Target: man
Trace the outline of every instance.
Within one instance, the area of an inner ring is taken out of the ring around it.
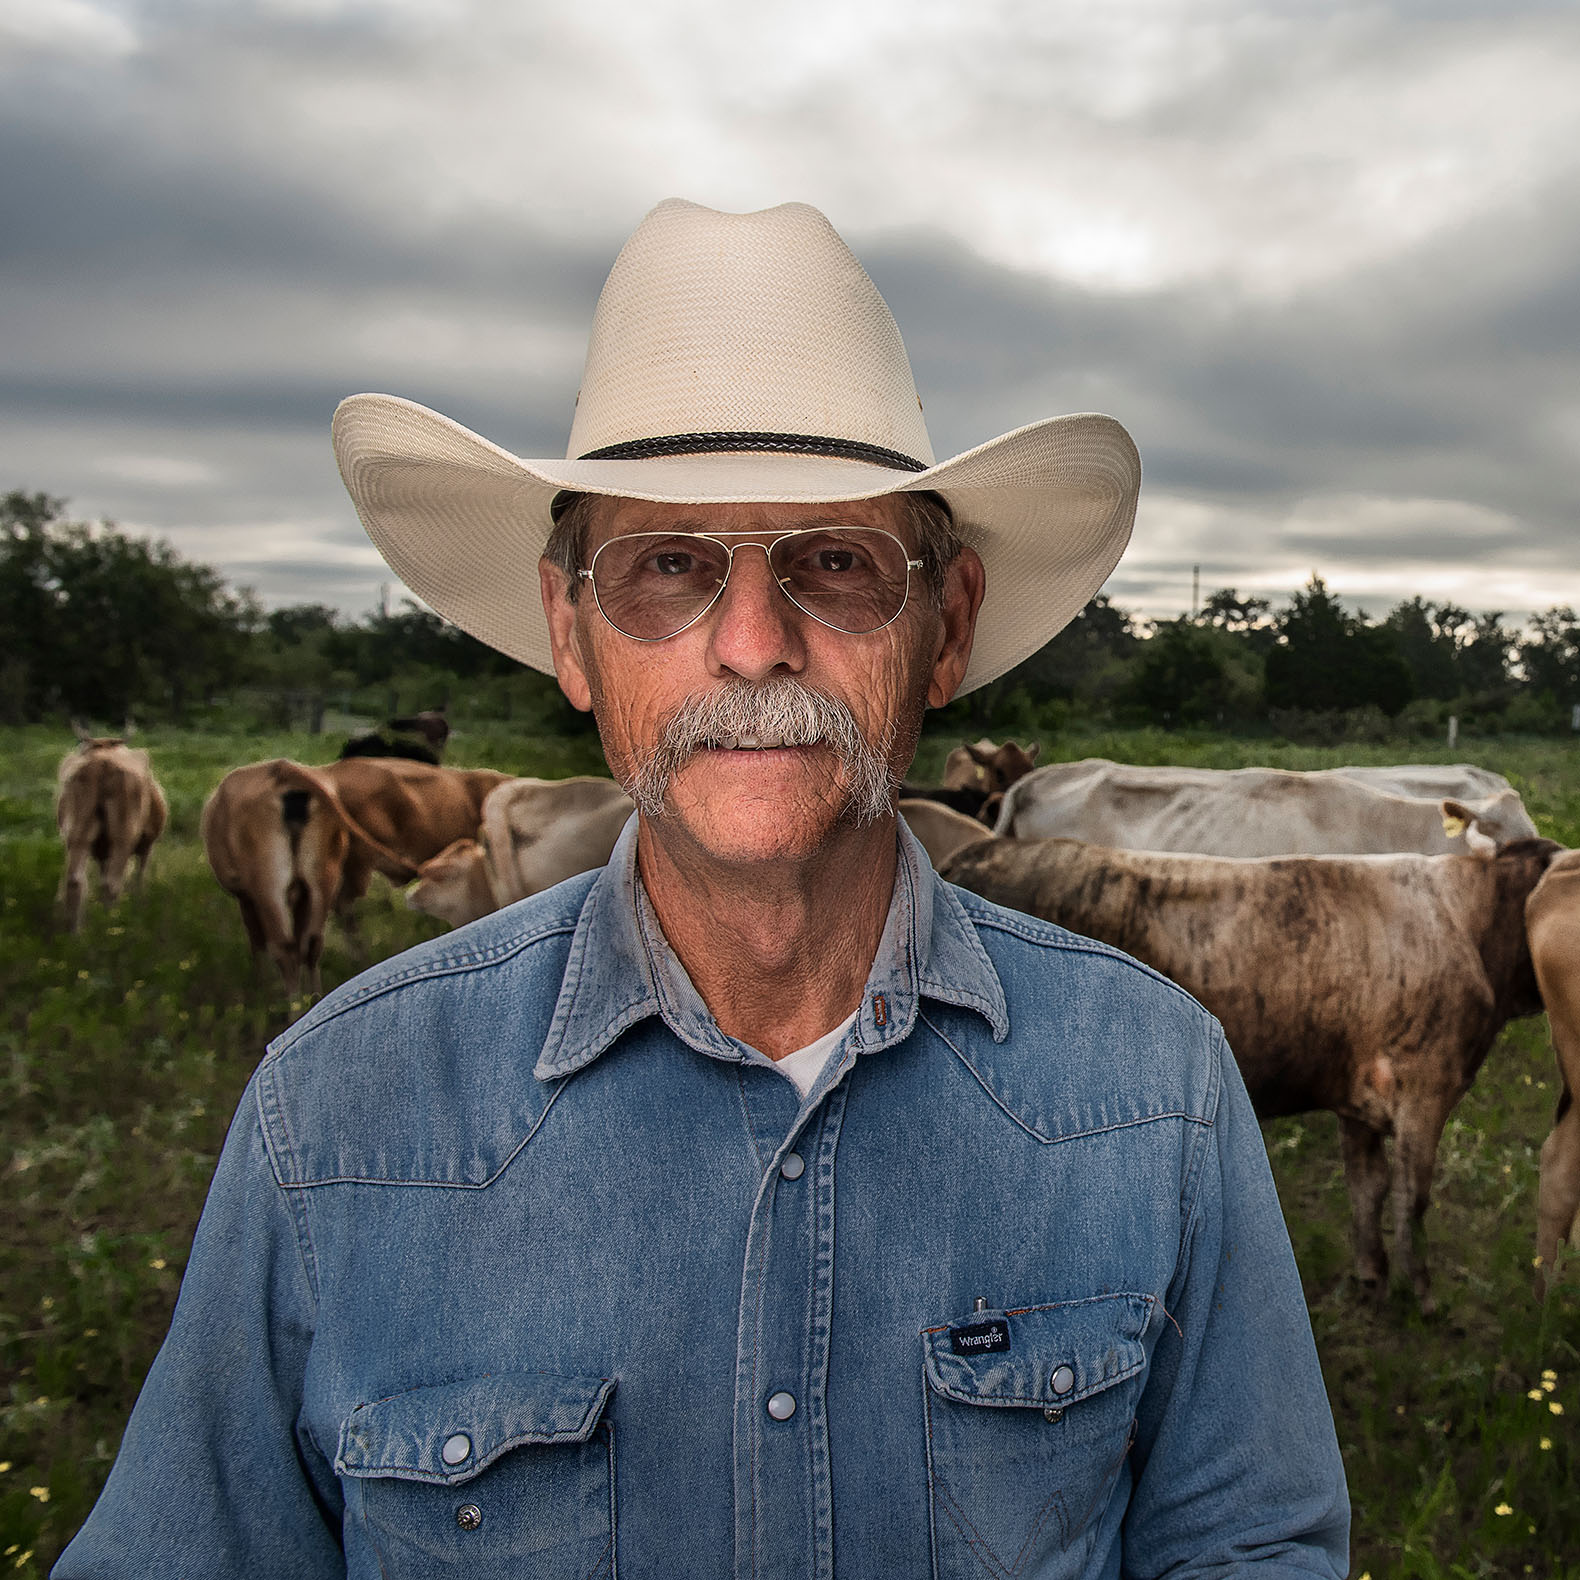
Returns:
[[[650,214],[620,255],[600,302],[567,462],[520,461],[438,415],[386,396],[356,396],[337,413],[336,448],[364,521],[396,571],[440,612],[526,662],[553,669],[573,704],[594,710],[609,762],[640,808],[606,867],[385,964],[331,995],[275,1043],[240,1108],[199,1229],[182,1297],[100,1505],[59,1566],[58,1575],[912,1577],[1218,1574],[1256,1561],[1276,1573],[1335,1576],[1344,1570],[1348,1511],[1332,1424],[1261,1140],[1221,1034],[1196,1003],[1123,955],[942,885],[892,809],[925,712],[1038,648],[1102,584],[1128,537],[1140,473],[1128,435],[1106,417],[1055,418],[934,466],[904,352],[887,307],[822,216],[799,205],[734,217],[671,201]]]

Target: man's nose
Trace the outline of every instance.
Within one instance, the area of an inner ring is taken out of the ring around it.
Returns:
[[[732,672],[752,681],[764,679],[780,666],[797,673],[804,667],[805,649],[797,611],[783,591],[770,567],[766,544],[747,542],[737,545],[727,583],[712,614],[709,660],[712,673]]]

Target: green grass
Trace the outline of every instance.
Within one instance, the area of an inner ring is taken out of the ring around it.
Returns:
[[[152,732],[144,739],[172,804],[171,830],[156,850],[148,891],[111,914],[93,904],[80,936],[57,934],[51,918],[61,859],[50,813],[54,768],[67,743],[58,730],[0,730],[0,1169],[5,1229],[0,1238],[0,1572],[41,1576],[87,1512],[110,1466],[127,1413],[167,1323],[204,1193],[231,1112],[265,1042],[290,1018],[273,977],[252,981],[237,909],[210,878],[196,838],[201,800],[229,766],[278,754],[323,761],[328,743],[302,736]],[[1265,1127],[1350,1473],[1356,1512],[1355,1575],[1579,1577],[1580,1276],[1571,1262],[1544,1308],[1530,1294],[1537,1151],[1551,1121],[1555,1076],[1542,1020],[1511,1026],[1447,1128],[1429,1227],[1440,1314],[1426,1321],[1402,1299],[1378,1312],[1358,1302],[1349,1283],[1348,1216],[1332,1115],[1304,1115]],[[1580,746],[1551,741],[1319,750],[1147,731],[1063,737],[1044,748],[1045,759],[1091,756],[1229,767],[1258,762],[1303,769],[1349,761],[1472,760],[1510,775],[1544,833],[1580,846]],[[596,741],[512,737],[505,729],[457,738],[452,760],[549,775],[600,770]],[[441,930],[378,882],[363,908],[369,959],[381,958]],[[333,931],[323,960],[326,987],[361,969]],[[925,741],[917,776],[936,774],[951,741]]]

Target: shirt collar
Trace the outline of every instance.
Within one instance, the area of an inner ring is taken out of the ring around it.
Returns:
[[[764,1057],[722,1032],[669,945],[641,885],[636,860],[639,820],[632,816],[588,894],[579,915],[551,1025],[534,1072],[539,1079],[561,1078],[594,1061],[631,1025],[656,1015],[684,1042],[705,1055],[733,1062],[756,1062]],[[1008,1016],[1003,986],[960,901],[937,877],[924,849],[899,819],[899,858],[891,903],[858,1016],[847,1037],[859,1053],[872,1053],[904,1040],[913,1030],[923,997],[972,1009],[987,1020],[997,1041],[1008,1035]]]

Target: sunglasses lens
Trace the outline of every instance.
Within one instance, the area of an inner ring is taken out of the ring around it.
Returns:
[[[799,531],[775,542],[770,553],[771,566],[791,600],[820,622],[848,634],[865,634],[886,626],[898,616],[907,599],[909,576],[907,553],[900,541],[881,529],[853,527]]]
[[[907,599],[910,569],[906,550],[897,538],[879,528],[849,527],[796,531],[774,540],[768,550],[770,569],[792,603],[829,627],[850,634],[864,634],[885,627],[899,615]],[[663,640],[690,625],[717,597],[728,576],[731,562],[728,548],[713,539],[687,533],[636,533],[610,540],[597,551],[590,568],[594,594],[604,618],[625,635],[646,641]],[[741,545],[748,552],[760,552],[761,545]]]
[[[611,540],[598,551],[591,568],[594,593],[604,617],[620,632],[640,640],[659,640],[674,634],[692,622],[716,596],[726,577],[729,564],[728,551],[711,540],[683,533],[639,533]]]

